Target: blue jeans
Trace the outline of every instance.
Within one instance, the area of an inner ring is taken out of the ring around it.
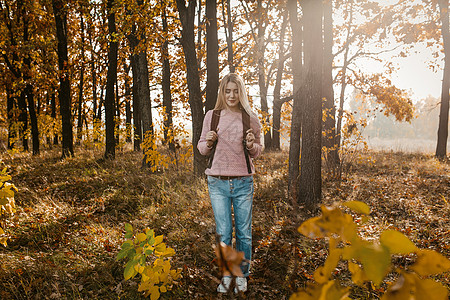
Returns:
[[[216,231],[221,237],[221,241],[231,247],[233,226],[232,221],[232,208],[233,206],[236,234],[236,250],[244,252],[244,256],[247,261],[241,264],[241,269],[245,277],[249,276],[251,256],[252,254],[252,229],[251,225],[252,219],[252,209],[253,193],[254,189],[253,184],[253,176],[247,176],[224,180],[212,176],[208,176],[208,188],[216,224]]]

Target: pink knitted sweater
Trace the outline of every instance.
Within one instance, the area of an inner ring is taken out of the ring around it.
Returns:
[[[214,158],[210,169],[206,169],[205,174],[210,175],[235,176],[249,176],[242,143],[243,137],[242,113],[228,110],[222,110],[217,128],[218,138]],[[253,147],[249,152],[252,174],[254,174],[255,170],[251,159],[256,157],[261,154],[260,134],[261,126],[258,119],[255,115],[251,115],[250,120],[250,128],[252,128],[255,136]],[[208,155],[212,152],[207,146],[205,137],[210,128],[213,110],[209,110],[205,116],[201,136],[197,146],[198,149],[202,155]]]

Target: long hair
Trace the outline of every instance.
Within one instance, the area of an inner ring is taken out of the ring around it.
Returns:
[[[235,73],[228,73],[221,81],[219,87],[218,95],[216,103],[214,109],[221,110],[227,108],[225,97],[225,90],[228,83],[231,82],[235,83],[238,87],[238,93],[239,97],[240,107],[246,111],[250,116],[255,115],[252,110],[249,103],[248,98],[243,79],[239,75]]]

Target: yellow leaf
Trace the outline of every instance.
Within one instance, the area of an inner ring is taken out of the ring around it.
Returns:
[[[163,293],[167,292],[167,289],[165,285],[162,285],[160,288],[160,292]]]
[[[415,263],[411,267],[415,272],[422,276],[427,276],[442,273],[450,270],[450,260],[443,256],[437,252],[432,250],[420,250],[418,253],[418,257]]]
[[[0,227],[0,235],[5,234],[4,230]]]
[[[0,237],[0,244],[3,244],[6,248],[7,244],[7,238],[6,237],[2,237],[1,239]]]
[[[360,201],[349,201],[342,204],[345,206],[346,206],[352,210],[359,213],[368,215],[369,213],[370,215],[370,207],[366,204]]]
[[[380,237],[380,241],[383,245],[387,247],[391,253],[406,254],[410,254],[408,253],[414,252],[419,249],[404,235],[400,232],[393,230],[387,230],[382,233]]]
[[[160,295],[159,288],[158,286],[153,286],[150,290],[151,296],[151,300],[155,300],[159,299]]]
[[[411,292],[413,289],[413,285],[407,277],[403,276],[408,274],[401,274],[400,276],[394,284],[390,286],[386,293],[382,296],[381,300],[400,300],[411,299]]]
[[[359,265],[350,261],[348,261],[348,268],[349,270],[352,274],[352,278],[353,282],[359,285],[363,284],[364,282],[368,281],[368,279],[364,272]]]
[[[448,291],[446,287],[439,283],[431,279],[421,279],[416,275],[415,282],[416,287],[415,291],[416,299],[424,299],[443,300],[447,300],[449,295],[448,296]]]
[[[145,241],[147,237],[146,234],[142,233],[139,233],[137,236],[138,241],[141,242]]]
[[[155,237],[155,242],[154,244],[155,246],[161,243],[162,243],[163,239],[163,235],[160,235]]]
[[[342,253],[342,249],[332,249],[329,254],[325,262],[323,267],[318,267],[314,273],[314,278],[316,282],[320,283],[324,283],[328,281],[331,276],[331,274],[336,267],[340,259]]]
[[[364,271],[369,280],[373,281],[375,285],[379,285],[389,270],[391,262],[390,254],[387,248],[361,240],[359,240],[354,242],[351,246],[344,248],[343,253],[343,259],[349,260],[353,258],[362,263]]]

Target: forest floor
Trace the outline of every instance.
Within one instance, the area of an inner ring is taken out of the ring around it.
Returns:
[[[217,299],[216,287],[220,277],[213,250],[215,226],[205,179],[193,177],[190,166],[179,166],[180,170],[170,169],[155,174],[141,168],[141,154],[133,152],[118,153],[114,161],[101,160],[101,152],[79,151],[74,158],[60,160],[60,152],[48,151],[36,158],[28,154],[0,155],[2,168],[6,167],[19,191],[15,194],[17,213],[3,220],[2,226],[10,237],[7,247],[0,246],[0,299],[140,299],[144,297],[137,290],[138,278],[123,281],[124,262],[115,259],[124,238],[125,223],[130,223],[137,229],[151,228],[159,235],[164,235],[164,242],[176,251],[171,266],[182,269],[182,277],[171,291],[161,295],[161,299]],[[323,202],[327,204],[351,200],[363,201],[372,207],[371,219],[360,232],[368,239],[377,238],[382,230],[389,228],[403,232],[420,248],[433,249],[450,258],[450,164],[425,155],[388,152],[369,152],[352,162],[339,182],[325,179],[323,183]],[[287,299],[298,289],[311,282],[313,271],[325,261],[328,245],[322,240],[311,240],[299,234],[296,228],[311,216],[301,209],[294,210],[287,196],[287,152],[273,153],[268,152],[256,160],[258,173],[255,177],[255,189],[253,219],[253,244],[254,254],[248,292],[239,298],[258,299]],[[384,282],[381,287],[371,291],[353,287],[350,296],[355,299],[377,299],[386,287]],[[446,273],[433,278],[450,288],[450,274]],[[349,272],[340,267],[334,274],[344,282],[349,279]],[[410,259],[397,259],[396,263],[404,266]]]

